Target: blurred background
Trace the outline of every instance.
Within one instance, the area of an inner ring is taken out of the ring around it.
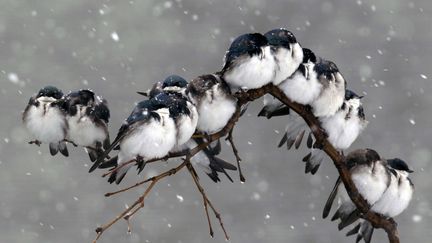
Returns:
[[[397,157],[404,158],[417,173],[411,174],[417,190],[409,208],[397,218],[402,242],[427,242],[432,236],[431,149],[432,121],[431,70],[432,2],[426,0],[408,1],[337,0],[333,1],[239,0],[107,1],[32,1],[0,0],[0,7],[0,227],[1,242],[91,242],[95,236],[94,229],[113,218],[144,191],[144,187],[110,198],[103,195],[178,164],[176,160],[146,167],[145,172],[138,176],[130,172],[121,187],[108,184],[100,171],[88,174],[89,159],[82,149],[70,147],[71,157],[51,156],[46,145],[39,147],[26,144],[31,138],[21,123],[21,113],[30,97],[43,86],[52,84],[66,92],[89,87],[108,100],[111,111],[110,133],[113,137],[135,103],[141,99],[134,91],[149,89],[152,84],[171,74],[178,74],[188,79],[220,69],[225,51],[234,37],[247,32],[264,32],[282,26],[292,31],[303,46],[336,63],[347,80],[349,88],[366,95],[363,100],[369,126],[352,148],[372,147],[388,158]],[[335,223],[321,219],[322,208],[336,178],[336,171],[331,163],[324,163],[315,177],[303,174],[304,166],[301,160],[308,150],[289,151],[276,147],[285,128],[285,118],[268,119],[255,117],[262,105],[260,100],[252,104],[246,116],[242,117],[235,130],[235,138],[242,157],[246,183],[240,184],[236,173],[231,173],[236,183],[231,183],[222,175],[222,183],[215,184],[203,173],[200,177],[210,198],[221,213],[232,242],[318,242],[323,243],[354,242],[354,238],[347,238],[337,230]],[[159,183],[146,202],[145,208],[132,219],[133,233],[128,235],[126,223],[121,221],[104,234],[100,241],[106,243],[132,242],[225,242],[222,232],[214,219],[215,239],[210,239],[200,194],[195,189],[189,174],[183,171]],[[372,242],[386,242],[385,233],[378,229]],[[223,158],[235,162],[230,149],[224,146]]]

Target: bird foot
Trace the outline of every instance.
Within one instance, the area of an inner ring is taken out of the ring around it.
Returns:
[[[29,141],[28,144],[34,144],[40,147],[40,145],[43,143],[38,140],[32,140],[34,141]]]

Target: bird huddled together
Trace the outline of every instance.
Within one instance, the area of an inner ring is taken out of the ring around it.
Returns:
[[[362,97],[347,88],[347,82],[334,62],[316,56],[310,49],[303,48],[292,33],[286,29],[280,28],[264,33],[248,33],[235,38],[225,55],[223,68],[215,73],[202,75],[189,82],[176,74],[156,83],[146,92],[137,92],[147,97],[137,103],[118,131],[114,140],[110,142],[107,126],[110,114],[106,101],[89,90],[81,90],[64,95],[62,91],[52,86],[43,87],[29,102],[23,114],[23,121],[36,140],[30,142],[37,144],[48,143],[52,156],[59,152],[68,157],[67,143],[85,147],[93,163],[90,172],[98,168],[112,168],[108,182],[119,184],[133,165],[140,173],[148,161],[164,158],[172,154],[190,150],[209,141],[209,135],[219,132],[227,125],[237,108],[236,93],[271,85],[277,86],[290,101],[306,106],[318,120],[331,145],[341,153],[348,149],[368,124],[361,101]],[[346,163],[350,171],[355,186],[374,212],[390,217],[400,214],[408,205],[413,193],[413,185],[408,177],[411,171],[405,162],[399,159],[383,159],[372,149],[359,149],[346,155]],[[339,230],[358,221],[358,223],[347,235],[357,234],[357,241],[370,242],[373,228],[369,222],[361,219],[361,214],[351,201],[339,177],[324,209],[323,218],[327,217],[335,198],[339,196],[339,206],[332,220],[340,220]],[[264,106],[258,115],[267,117],[286,116],[288,124],[279,146],[286,144],[289,150],[292,146],[299,148],[308,127],[302,118],[273,96],[266,94],[264,98]],[[242,179],[239,158],[236,166],[218,157],[221,150],[220,140],[208,144],[191,159],[193,164],[199,166],[215,182],[220,181],[219,173],[224,173],[229,180],[233,181],[227,170],[238,170]],[[305,172],[315,174],[327,155],[320,149],[320,141],[315,141],[310,131],[306,143],[311,152],[302,159],[306,163]],[[117,149],[115,156],[109,154]],[[230,140],[235,151],[234,143]]]

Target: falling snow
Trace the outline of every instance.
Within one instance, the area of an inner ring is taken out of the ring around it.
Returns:
[[[177,198],[179,202],[183,202],[184,200],[183,196],[179,195],[176,195]]]
[[[117,32],[112,32],[111,34],[111,38],[116,42],[120,41],[119,40],[119,34],[118,36]]]

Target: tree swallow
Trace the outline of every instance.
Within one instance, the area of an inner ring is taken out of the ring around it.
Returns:
[[[282,28],[278,28],[270,31],[264,34],[271,48],[272,54],[274,56],[276,63],[276,68],[275,75],[273,79],[273,84],[277,85],[290,76],[297,70],[303,59],[303,52],[302,48],[292,33],[286,29]]]
[[[316,57],[314,53],[309,49],[303,47],[301,56],[303,57],[302,62],[298,66],[296,70],[279,85],[279,87],[291,100],[299,103],[304,105],[309,104],[312,100],[316,98],[318,92],[320,87],[315,79],[313,80],[309,80],[305,77],[309,75],[308,71],[310,67],[312,69],[312,67],[316,61]],[[264,106],[260,112],[259,112],[258,116],[265,116],[269,119],[274,116],[280,116],[289,114],[289,108],[285,106],[282,102],[268,94],[264,95]],[[299,89],[303,93],[310,95],[312,94],[312,97],[300,95],[293,89]],[[307,93],[308,89],[312,87],[316,89],[308,90],[313,92]]]
[[[219,79],[215,79],[216,75],[208,75],[207,79],[202,76],[192,81],[190,84],[180,76],[175,75],[171,75],[162,82],[156,83],[151,90],[146,93],[151,97],[163,92],[173,93],[170,95],[180,94],[187,100],[190,113],[193,118],[189,122],[180,122],[178,118],[176,124],[180,132],[183,129],[181,123],[185,124],[183,130],[186,130],[184,138],[191,137],[197,125],[197,121],[203,128],[203,118],[212,122],[219,121],[218,119],[205,118],[207,115],[211,115],[209,111],[215,110],[217,114],[218,108],[226,106],[225,103],[232,105],[232,114],[235,110],[235,101],[231,104],[231,97],[229,87]],[[232,180],[225,170],[236,170],[237,168],[229,163],[215,156],[220,153],[220,144],[219,140],[215,149],[210,146],[205,148],[193,157],[190,161],[194,164],[199,165],[212,180],[216,182],[220,181],[218,176],[218,172],[223,172],[232,182]],[[178,142],[176,147],[170,152],[175,152],[195,148],[200,143],[206,142],[202,139],[198,138],[191,138],[186,143]],[[225,115],[227,108],[219,116],[226,116],[226,122],[222,126],[216,123],[216,129],[220,129],[224,126],[231,116]],[[198,105],[198,109],[202,112],[205,110],[205,114],[198,115],[195,105],[189,103],[189,100]],[[211,133],[215,130],[201,130],[199,125],[198,130],[207,133]],[[226,100],[226,95],[230,95],[229,101]],[[138,93],[144,94],[142,91]]]
[[[68,128],[68,133],[67,140],[75,145],[86,147],[85,148],[89,155],[91,161],[95,161],[103,152],[103,148],[108,148],[110,144],[108,126],[110,116],[110,112],[106,101],[92,91],[90,90],[85,89],[74,92],[71,92],[64,97],[64,109],[67,113]]]
[[[310,104],[313,112],[315,116],[319,117],[323,117],[330,116],[336,113],[342,105],[344,100],[345,94],[345,90],[346,82],[344,78],[339,71],[337,67],[333,62],[322,59],[314,65],[314,69],[318,75],[318,79],[322,87],[321,91],[318,97]]]
[[[206,75],[203,75],[196,78],[189,83],[187,90],[188,97],[197,108],[199,116],[197,126],[197,130],[203,133],[210,134],[216,133],[226,126],[226,125],[236,110],[236,100],[232,95],[229,87],[226,82],[223,81],[218,74],[210,74]]]
[[[387,169],[389,172],[390,181],[386,190],[377,202],[372,205],[370,210],[388,217],[395,217],[404,211],[408,206],[410,201],[411,201],[414,190],[414,185],[408,177],[408,174],[413,172],[403,160],[396,158],[387,160]],[[352,229],[347,234],[347,236],[357,234],[356,242],[359,242],[362,238],[366,243],[370,243],[374,228],[367,220],[360,219],[360,222]]]
[[[360,134],[367,126],[368,122],[365,118],[363,107],[361,101],[362,96],[359,96],[350,90],[346,90],[345,95],[345,101],[339,110],[333,116],[321,117],[319,118],[322,127],[328,136],[328,141],[332,144],[334,148],[340,151],[347,150]],[[324,151],[313,148],[310,154],[304,157],[303,161],[306,162],[306,167],[305,172],[315,174],[323,160],[328,158]]]
[[[371,149],[361,149],[351,152],[346,158],[346,162],[351,174],[352,179],[358,191],[372,208],[379,202],[388,191],[392,183],[392,174],[389,168],[386,160],[381,159],[377,152]],[[342,183],[339,177],[327,201],[323,211],[323,218],[327,218],[336,195],[339,195],[339,206],[331,221],[341,219],[338,228],[340,230],[353,223],[360,218],[360,213],[350,199]]]
[[[259,33],[250,33],[239,36],[235,39],[230,46],[228,51],[225,56],[224,65],[221,74],[222,78],[228,83],[232,90],[243,89],[254,89],[259,88],[273,81],[275,77],[275,73],[277,68],[277,64],[266,37]]]
[[[63,95],[62,91],[55,87],[51,86],[46,86],[39,91],[35,96],[31,97],[26,108],[25,109],[22,118],[23,122],[30,133],[34,136],[36,140],[31,142],[39,145],[42,143],[49,143],[49,147],[51,155],[55,155],[59,151],[65,156],[69,155],[66,144],[64,140],[67,134],[68,126],[66,119],[64,110],[62,109],[63,99]]]
[[[116,172],[111,174],[109,181],[111,183],[115,181],[118,185],[126,174],[127,170],[133,165],[129,164],[125,166],[122,165],[136,159],[140,172],[144,166],[146,160],[164,157],[175,147],[178,141],[177,134],[177,129],[175,119],[180,115],[181,109],[176,109],[171,106],[173,101],[172,97],[165,93],[160,93],[151,99],[142,101],[137,104],[132,112],[120,128],[117,136],[109,147],[105,151],[103,155],[99,157],[90,169],[90,172],[97,168],[104,160],[111,150],[119,145],[120,150],[118,154],[110,160],[105,162],[109,164],[114,163],[122,167]]]

